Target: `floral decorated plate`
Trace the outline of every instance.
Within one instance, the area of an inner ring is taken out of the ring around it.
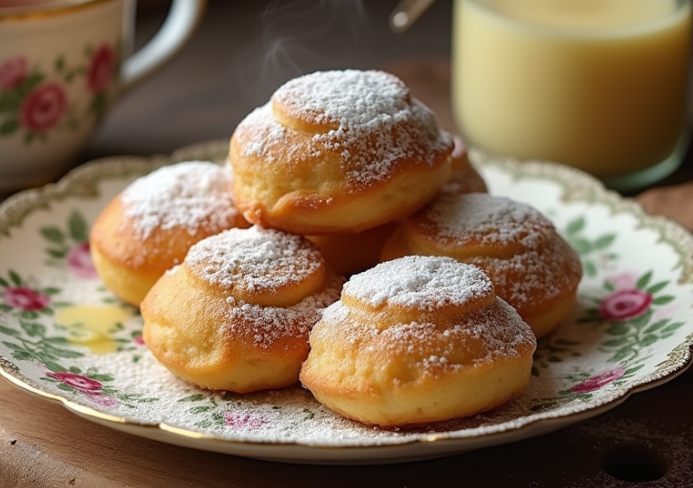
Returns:
[[[20,193],[0,205],[0,374],[20,388],[58,402],[86,419],[140,436],[189,447],[262,459],[307,463],[384,463],[436,457],[512,441],[555,430],[615,407],[633,393],[659,385],[685,370],[690,365],[693,336],[693,237],[681,227],[665,219],[646,216],[637,204],[605,190],[597,181],[577,171],[545,163],[519,163],[474,154],[474,159],[489,185],[489,192],[528,202],[548,215],[581,256],[585,272],[574,313],[557,331],[539,342],[530,384],[521,396],[490,412],[413,430],[388,430],[368,427],[343,419],[321,406],[301,386],[249,395],[211,393],[178,380],[156,362],[141,341],[142,322],[137,310],[119,303],[100,283],[91,263],[87,241],[89,227],[103,207],[131,181],[161,165],[177,161],[200,159],[222,161],[226,152],[226,142],[210,142],[183,149],[168,157],[113,157],[82,166],[55,185]]]

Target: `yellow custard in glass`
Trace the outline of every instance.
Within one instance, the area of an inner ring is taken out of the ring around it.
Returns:
[[[578,167],[604,179],[625,175],[654,166],[671,156],[685,133],[691,32],[691,3],[687,0],[456,0],[454,11],[453,66],[453,102],[457,122],[467,143],[498,155],[554,161]]]

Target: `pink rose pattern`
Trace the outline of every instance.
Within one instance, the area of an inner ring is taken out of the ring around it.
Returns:
[[[231,428],[242,430],[254,430],[260,428],[268,421],[263,417],[249,414],[230,411],[224,412],[224,425]]]
[[[646,322],[640,329],[651,335],[658,331],[670,332],[682,324],[671,323],[672,307],[651,311],[652,306],[667,304],[673,297],[658,293],[667,287],[667,282],[651,283],[653,273],[649,272],[641,276],[631,273],[620,273],[607,278],[605,288],[610,292],[598,300],[598,305],[592,313],[600,319],[616,325],[648,316],[655,319],[656,323]],[[606,362],[616,362],[618,366],[590,375],[584,372],[566,377],[573,385],[567,389],[560,391],[557,397],[538,399],[532,410],[537,411],[579,399],[586,400],[596,391],[610,384],[617,384],[634,375],[645,364],[632,357],[627,361],[616,361],[612,358]],[[157,401],[153,398],[136,399],[131,395],[120,396],[115,389],[104,387],[104,381],[113,381],[110,376],[82,372],[77,368],[72,368],[68,371],[58,364],[53,365],[54,372],[41,363],[45,377],[61,385],[63,390],[68,389],[83,396],[96,405],[109,407],[134,401]],[[0,276],[0,283],[5,310],[13,309],[25,312],[35,312],[49,309],[51,305],[50,291],[44,292],[28,285],[15,273],[10,270],[8,280]],[[226,410],[218,414],[218,420],[223,427],[239,430],[255,430],[270,422],[265,416],[232,410]],[[88,244],[84,242],[73,246],[65,258],[69,266],[77,275],[90,276],[93,271]],[[40,340],[29,344],[33,349],[19,350],[17,358],[27,359],[41,355]],[[131,342],[140,347],[146,347],[139,331],[132,331]],[[202,402],[208,396],[198,393],[179,401]],[[34,325],[32,330],[25,330],[33,337],[46,333]],[[205,412],[213,408],[197,404],[191,411]],[[203,427],[208,427],[208,419],[198,424]],[[73,215],[73,228],[79,220]],[[624,342],[619,339],[617,345],[622,348]],[[211,404],[215,409],[218,404],[211,400]],[[609,340],[600,345],[605,348]],[[80,354],[71,350],[69,354]],[[620,331],[617,337],[624,336]]]
[[[69,371],[65,370],[59,365],[54,363],[50,366],[41,362],[35,362],[39,369],[43,371],[43,379],[57,384],[59,389],[81,396],[93,403],[105,407],[113,407],[119,405],[134,407],[134,403],[149,403],[158,400],[154,398],[147,398],[139,394],[123,393],[108,384],[114,381],[114,377],[109,374],[99,374],[94,368],[90,368],[85,372],[76,367],[72,367]],[[50,369],[61,368],[58,372]]]
[[[48,258],[45,262],[48,266],[67,267],[75,277],[82,279],[93,279],[98,276],[92,260],[89,243],[89,224],[81,212],[75,210],[69,215],[65,224],[61,225],[51,224],[43,226],[38,230],[48,246],[44,249]]]
[[[670,303],[675,297],[659,293],[667,288],[668,282],[651,283],[653,276],[651,271],[639,276],[632,272],[622,272],[607,277],[604,286],[608,293],[599,299],[598,307],[587,311],[592,318],[610,322],[620,322],[634,320],[643,317],[659,320],[665,320],[670,319],[676,309],[676,305],[660,308],[656,308]]]
[[[67,107],[67,95],[63,86],[57,83],[48,83],[38,87],[29,94],[24,100],[21,105],[19,118],[22,126],[30,132],[44,132],[52,128],[58,124]]]
[[[633,319],[638,317],[647,311],[653,300],[653,295],[638,288],[638,277],[635,273],[629,272],[623,272],[612,275],[607,278],[607,283],[614,291],[603,298],[599,306],[598,313],[601,318],[608,321],[616,321]]]
[[[106,407],[112,407],[121,404],[119,400],[113,396],[107,395],[101,392],[96,392],[88,391],[84,392],[86,397],[93,402],[99,405]]]
[[[48,287],[44,288],[38,287],[30,280],[25,279],[13,270],[7,270],[5,275],[0,275],[0,319],[3,313],[9,313],[24,319],[36,319],[43,315],[53,315],[53,296],[60,291],[56,288]]]
[[[617,367],[603,372],[593,376],[584,381],[573,386],[572,391],[579,394],[589,393],[598,389],[622,377],[625,373],[625,369],[621,367]]]
[[[27,78],[28,72],[28,63],[26,59],[22,57],[17,57],[9,59],[2,64],[0,64],[0,90],[9,90],[13,89],[23,82]]]
[[[68,266],[78,278],[95,278],[97,274],[91,257],[89,244],[87,241],[72,248],[68,253],[66,259]]]
[[[95,51],[91,58],[87,76],[87,86],[93,92],[101,92],[108,89],[114,74],[115,64],[115,53],[111,47],[106,44],[102,44]]]
[[[18,286],[16,287],[8,287],[4,289],[3,294],[5,304],[16,309],[29,312],[45,310],[50,304],[50,299],[48,296],[37,291],[23,286]]]
[[[53,378],[75,388],[76,389],[83,392],[99,392],[102,388],[102,383],[99,382],[79,374],[68,372],[48,372],[46,376]]]
[[[653,299],[652,295],[636,289],[630,290],[620,290],[604,297],[599,307],[599,315],[606,320],[612,321],[617,320],[626,320],[635,318],[643,314],[649,307]]]
[[[9,136],[21,131],[25,134],[24,141],[30,144],[38,136],[43,139],[50,131],[67,128],[74,129],[78,127],[81,121],[98,120],[103,117],[108,101],[108,92],[117,75],[118,57],[117,51],[111,46],[105,43],[94,49],[87,49],[86,65],[68,68],[62,58],[54,62],[53,73],[44,72],[40,67],[31,67],[28,59],[21,56],[0,60],[0,106],[4,108],[0,114],[0,137]],[[86,108],[86,112],[82,114],[77,111],[74,101],[69,98],[68,86],[76,82],[80,77],[85,77],[84,83],[87,90],[92,93],[92,99]],[[72,114],[68,120],[68,113]]]
[[[103,381],[111,381],[114,379],[109,375],[101,375],[94,373],[83,374],[70,371],[62,371],[56,372],[50,371],[44,364],[38,364],[45,372],[45,377],[57,381],[59,385],[62,385],[62,389],[81,395],[93,403],[105,407],[113,407],[122,404],[132,406],[130,403],[143,401],[148,402],[157,400],[150,398],[142,398],[138,395],[122,395],[117,391],[109,387],[106,387],[103,382],[94,378],[94,376],[103,379]]]

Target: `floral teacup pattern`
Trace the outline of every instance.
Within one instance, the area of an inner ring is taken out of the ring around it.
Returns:
[[[119,60],[118,50],[107,42],[96,46],[86,46],[84,58],[72,64],[62,56],[56,59],[48,66],[32,66],[26,56],[17,56],[6,59],[0,59],[0,137],[8,137],[16,133],[20,133],[25,144],[30,144],[37,140],[46,140],[49,135],[56,131],[75,131],[85,124],[96,124],[103,118],[109,102],[109,90],[117,80]],[[70,90],[74,85],[91,93],[85,105],[71,97]]]
[[[205,0],[172,0],[168,14],[158,29],[164,36],[151,36],[148,43],[133,51],[137,10],[134,0],[87,1],[32,1],[25,5],[3,5],[0,26],[0,192],[9,193],[55,181],[68,171],[119,98],[172,59],[191,38],[205,9]]]

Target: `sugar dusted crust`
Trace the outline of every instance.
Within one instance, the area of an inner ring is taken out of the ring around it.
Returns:
[[[302,234],[315,234],[339,232],[357,232],[384,224],[414,211],[430,200],[451,175],[452,136],[438,128],[432,112],[412,96],[401,80],[385,72],[346,70],[313,73],[290,81],[278,89],[267,104],[254,110],[238,125],[231,139],[229,156],[234,172],[234,196],[236,205],[249,221]]]
[[[288,386],[297,381],[301,363],[308,354],[308,335],[324,308],[338,299],[342,281],[326,269],[324,261],[313,245],[304,238],[279,231],[253,227],[248,229],[233,229],[207,239],[193,246],[183,264],[162,276],[143,301],[141,310],[144,321],[143,336],[146,344],[157,359],[179,377],[205,388],[232,391],[241,393]],[[247,252],[251,246],[257,249],[254,253]]]
[[[182,262],[190,247],[201,240],[229,228],[249,226],[232,203],[231,194],[231,176],[227,168],[206,161],[189,161],[166,166],[136,180],[108,204],[98,217],[90,232],[90,248],[96,269],[105,285],[123,300],[138,307],[148,290],[165,271]]]
[[[578,255],[558,233],[550,220],[531,206],[505,198],[482,193],[466,194],[442,193],[427,206],[404,221],[385,245],[380,258],[386,260],[410,254],[450,256],[462,262],[474,264],[486,272],[494,284],[497,294],[515,308],[539,337],[554,329],[571,312],[576,300],[578,286],[582,277],[582,266]]]
[[[239,124],[231,137],[227,163],[222,167],[203,161],[180,163],[138,179],[104,209],[92,231],[90,241],[95,264],[105,285],[126,301],[141,306],[144,339],[155,358],[177,376],[203,388],[244,393],[285,387],[300,380],[328,409],[365,424],[392,427],[419,425],[472,415],[499,406],[527,388],[537,337],[551,331],[573,308],[582,271],[576,255],[547,218],[527,206],[485,195],[486,182],[469,160],[462,140],[440,130],[431,111],[411,95],[408,87],[395,76],[379,71],[323,71],[289,80]],[[351,277],[346,283],[331,269]]]
[[[390,427],[426,423],[470,415],[498,406],[522,391],[528,383],[536,341],[532,332],[511,306],[496,297],[489,279],[477,269],[449,258],[410,256],[380,265],[356,276],[345,285],[340,300],[328,308],[310,335],[311,351],[301,371],[301,380],[319,401],[340,414],[363,423]],[[376,297],[373,292],[377,287],[380,291]],[[383,283],[383,275],[391,277]]]

